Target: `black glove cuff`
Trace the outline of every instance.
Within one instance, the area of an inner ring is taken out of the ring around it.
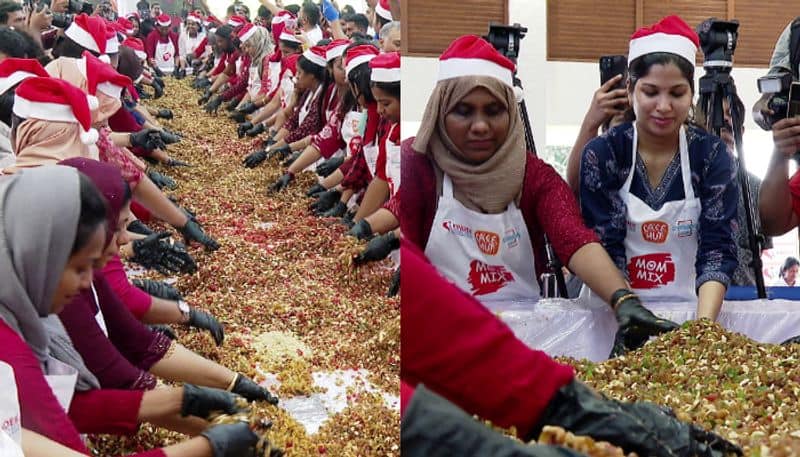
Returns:
[[[629,289],[625,288],[621,288],[613,293],[610,299],[610,304],[614,310],[617,308],[621,302],[629,298],[639,298],[636,294]]]
[[[395,235],[394,231],[390,231],[386,235],[388,239],[391,250],[395,250],[400,248],[400,239]]]

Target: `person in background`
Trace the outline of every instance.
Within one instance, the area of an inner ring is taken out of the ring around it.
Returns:
[[[139,3],[145,8],[139,8],[139,13],[141,17],[140,26],[140,37],[144,40],[155,28],[156,18],[162,14],[161,7],[159,2],[154,2],[147,7],[147,2],[145,1]]]
[[[369,28],[369,19],[364,14],[356,13],[356,14],[343,15],[342,26],[343,30],[347,37],[351,38],[354,32],[360,32],[367,36]]]
[[[379,0],[375,5],[374,14],[375,12],[374,21],[372,25],[374,30],[376,34],[382,29],[384,25],[394,20],[392,16],[390,4],[389,0]],[[377,35],[375,38],[379,38]]]
[[[383,52],[401,52],[401,23],[398,21],[393,21],[384,25],[380,32],[380,44]]]
[[[145,48],[150,66],[161,71],[165,74],[171,74],[179,63],[180,59],[180,48],[178,42],[178,36],[170,30],[172,23],[171,17],[166,14],[162,14],[156,18],[156,30],[152,30],[147,36],[145,43]]]
[[[800,269],[800,261],[794,257],[787,257],[784,263],[780,268],[779,273],[779,277],[774,281],[773,286],[788,287],[794,287],[798,284],[796,282],[798,270]]]
[[[323,39],[323,33],[320,24],[321,14],[318,6],[312,2],[304,3],[300,11],[299,20],[299,24],[302,28],[303,33],[307,39],[306,43],[308,47],[316,46],[319,41]]]
[[[13,0],[2,0],[0,3],[0,24],[9,27],[13,27],[16,29],[25,29],[27,24],[27,18],[21,3]]]

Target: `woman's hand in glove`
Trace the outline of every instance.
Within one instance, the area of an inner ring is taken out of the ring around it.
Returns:
[[[255,137],[259,135],[265,131],[265,126],[261,123],[259,123],[245,133],[249,137]]]
[[[161,137],[161,131],[154,129],[144,129],[140,131],[130,134],[130,140],[131,146],[138,147],[148,150],[162,149],[167,147]]]
[[[237,111],[244,114],[251,114],[257,110],[259,108],[252,102],[246,102],[245,104],[240,107],[239,107]]]
[[[344,162],[344,158],[338,157],[332,157],[319,165],[316,169],[317,174],[322,177],[326,177],[330,175],[338,169]]]
[[[192,241],[196,241],[204,245],[205,249],[208,251],[214,251],[219,248],[219,244],[205,233],[202,228],[194,219],[190,218],[184,226],[184,227],[178,229],[184,237],[184,241],[188,244]]]
[[[286,172],[286,173],[282,175],[279,179],[269,186],[269,192],[277,192],[282,190],[289,186],[289,185],[294,179],[294,174],[290,172]]]
[[[219,411],[225,414],[235,414],[245,410],[237,404],[241,396],[220,389],[196,386],[187,383],[183,385],[183,399],[181,413],[182,417],[193,416],[205,419],[213,412]]]
[[[171,158],[169,158],[165,164],[166,166],[173,167],[189,167],[193,166],[190,163],[182,161],[177,159]]]
[[[148,279],[133,279],[132,284],[136,287],[147,293],[149,295],[168,300],[178,301],[183,299],[182,294],[174,287],[162,281],[156,281]]]
[[[316,202],[312,203],[310,207],[315,214],[319,215],[332,208],[336,203],[340,201],[341,197],[341,192],[335,189],[330,189],[320,194]]]
[[[265,401],[273,405],[278,404],[279,400],[276,396],[272,395],[267,389],[257,384],[245,375],[238,373],[232,392],[245,398],[249,401]]]
[[[274,157],[278,158],[278,160],[283,160],[287,157],[292,153],[291,149],[289,145],[285,145],[280,147],[271,149],[268,152],[268,158],[270,159]]]
[[[164,94],[164,87],[163,82],[157,79],[154,79],[151,85],[153,85],[152,86],[154,90],[154,98],[156,99],[161,98]]]
[[[225,110],[229,112],[235,111],[240,101],[240,99],[233,99],[225,106]]]
[[[167,131],[163,130],[159,132],[162,142],[166,145],[174,144],[180,142],[182,138],[178,135],[174,133]]]
[[[247,121],[239,124],[237,128],[237,134],[239,138],[243,138],[248,131],[254,127],[254,126],[251,122]]]
[[[209,314],[192,307],[189,313],[189,318],[185,325],[196,328],[209,331],[214,339],[217,346],[221,346],[224,340],[224,330],[222,325],[214,317]]]
[[[638,349],[652,336],[656,336],[680,328],[677,324],[668,320],[659,318],[643,306],[637,296],[627,289],[621,289],[612,295],[612,303],[625,296],[630,296],[618,304],[615,312],[619,327],[616,337],[614,353]]]
[[[322,184],[318,183],[314,185],[307,191],[306,196],[315,198],[319,198],[319,195],[323,193],[327,190]]]
[[[208,102],[203,109],[209,114],[217,114],[219,107],[222,105],[223,101],[222,97],[219,95],[217,95],[212,98]]]
[[[391,231],[383,235],[378,236],[370,240],[364,251],[357,256],[354,260],[357,265],[363,264],[369,262],[383,260],[393,251],[400,247],[400,241],[395,235],[393,231]]]
[[[127,229],[130,232],[139,234],[147,236],[156,233],[146,225],[139,219],[136,219],[128,224]]]
[[[170,120],[173,119],[173,114],[172,110],[168,109],[159,109],[155,117],[158,118]]]
[[[238,111],[235,111],[228,115],[228,118],[232,120],[237,123],[242,123],[246,121],[246,114]]]
[[[207,439],[212,449],[213,457],[241,457],[256,456],[255,447],[259,440],[258,435],[251,430],[249,424],[244,422],[239,422],[231,424],[223,424],[212,426],[200,434]]]
[[[292,165],[300,156],[302,153],[302,151],[295,151],[297,152],[293,152],[282,164],[282,167],[288,167]]]
[[[357,224],[356,222],[350,230],[347,235],[355,237],[359,240],[363,240],[371,238],[373,234],[372,229],[370,225],[365,219],[361,219]]]
[[[347,211],[347,207],[345,203],[339,201],[330,209],[319,215],[322,217],[336,217],[334,218],[342,217]]]
[[[198,106],[200,106],[204,105],[210,100],[213,95],[210,90],[210,89],[207,88],[204,92],[204,93],[198,100]]]
[[[244,159],[243,163],[246,168],[254,168],[260,164],[266,159],[268,154],[266,150],[260,150],[250,154]]]
[[[165,189],[174,190],[177,186],[176,182],[171,178],[159,172],[151,170],[146,173],[149,179],[160,189]]]
[[[170,232],[163,232],[150,235],[145,238],[133,241],[132,244],[134,255],[130,260],[140,264],[148,268],[153,268],[163,274],[167,275],[175,273],[184,273],[191,274],[195,272],[197,268],[195,261],[185,249],[184,245],[180,243],[170,244],[163,239],[170,237]]]

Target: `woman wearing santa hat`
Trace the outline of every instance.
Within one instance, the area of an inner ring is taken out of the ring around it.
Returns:
[[[633,291],[646,301],[663,300],[697,303],[697,318],[717,319],[727,286],[738,263],[735,239],[738,188],[735,163],[722,140],[689,123],[694,91],[694,62],[699,43],[696,33],[678,16],[670,16],[633,34],[630,43],[628,93],[636,120],[616,127],[587,144],[582,154],[579,190],[582,212],[587,225],[595,230],[619,271],[626,275]]]
[[[421,249],[442,274],[463,290],[484,301],[540,298],[540,276],[545,270],[544,235],[548,237],[558,258],[616,311],[623,343],[634,337],[645,337],[674,329],[676,325],[658,318],[642,306],[637,296],[633,294],[592,231],[583,225],[576,202],[568,186],[553,168],[526,150],[524,127],[519,113],[513,83],[515,65],[478,36],[464,36],[455,40],[440,57],[438,81],[430,98],[417,137],[403,144],[400,224],[403,236]]]
[[[203,26],[203,18],[196,13],[192,12],[187,15],[178,42],[179,68],[185,71],[186,75],[191,75],[194,71],[188,60],[194,56],[196,51],[201,47],[205,50],[206,36]]]
[[[0,174],[4,168],[12,167],[16,161],[11,138],[12,113],[16,88],[23,80],[33,77],[48,77],[49,75],[37,60],[29,59],[8,58],[0,61]]]
[[[170,30],[172,24],[172,20],[170,16],[166,14],[161,14],[156,18],[156,30],[152,30],[145,40],[145,46],[150,65],[155,68],[166,74],[171,74],[179,63],[180,49],[178,42],[178,36]]]

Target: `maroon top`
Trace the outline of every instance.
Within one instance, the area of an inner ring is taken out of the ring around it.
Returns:
[[[307,115],[301,123],[299,117],[300,110],[309,97],[314,95],[313,91],[307,90],[297,102],[290,117],[283,126],[289,133],[284,140],[287,144],[295,142],[309,136],[317,134],[322,128],[324,124],[324,103],[325,95],[324,91],[320,91],[315,98],[311,100]],[[322,110],[323,115],[319,116],[320,110]]]
[[[557,363],[543,352],[531,349],[518,339],[506,325],[475,299],[441,276],[416,247],[404,241],[401,250],[402,263],[401,352],[401,380],[410,386],[420,383],[455,403],[470,414],[475,414],[503,427],[516,426],[519,436],[526,437],[558,389],[573,380],[574,374],[571,367]],[[410,392],[405,385],[402,402],[407,402]]]
[[[577,203],[567,184],[552,167],[537,157],[529,154],[526,162],[523,189],[520,206],[529,234],[535,254],[536,271],[540,273],[545,271],[544,233],[548,235],[556,254],[564,265],[568,265],[573,254],[584,245],[599,241],[595,233],[584,225]],[[436,192],[436,180],[433,165],[428,156],[416,153],[412,148],[413,137],[402,142],[401,181],[401,231],[406,239],[424,251],[430,234],[438,203]]]

